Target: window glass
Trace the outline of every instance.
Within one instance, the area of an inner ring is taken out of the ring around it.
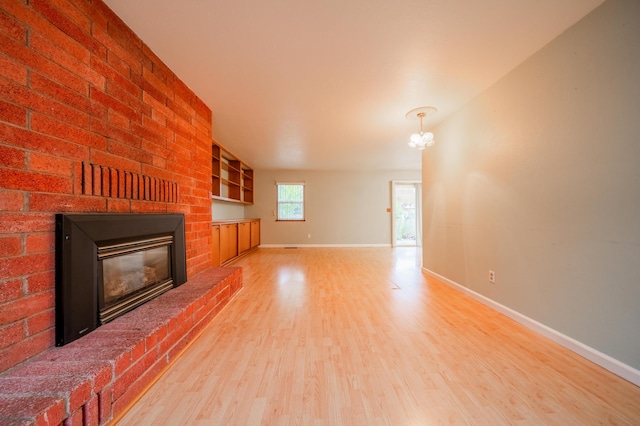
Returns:
[[[297,221],[304,220],[304,185],[299,183],[294,183],[280,184],[277,184],[277,220],[284,221]]]

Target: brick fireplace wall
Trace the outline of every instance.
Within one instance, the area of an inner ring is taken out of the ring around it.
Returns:
[[[0,372],[54,346],[54,214],[64,212],[111,212],[184,213],[186,218],[187,272],[190,277],[210,266],[211,182],[211,110],[100,0],[3,0],[0,4]]]

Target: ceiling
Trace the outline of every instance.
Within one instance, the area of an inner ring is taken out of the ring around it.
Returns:
[[[600,4],[603,0],[297,0],[135,0],[105,0],[106,4],[212,109],[214,139],[256,169],[369,170],[420,170],[422,153],[407,146],[409,135],[419,130],[419,121],[405,119],[405,113],[414,108],[431,104],[439,111],[424,122],[427,129],[461,107]]]

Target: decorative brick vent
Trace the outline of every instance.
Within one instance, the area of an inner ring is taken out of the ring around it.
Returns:
[[[137,200],[153,201],[171,203],[176,203],[178,199],[178,183],[145,175],[117,169],[112,167],[104,166],[83,162],[82,165],[82,194],[87,195],[100,196],[114,198]]]

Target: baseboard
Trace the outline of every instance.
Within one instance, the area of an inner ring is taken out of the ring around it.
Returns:
[[[391,247],[391,244],[262,244],[258,247],[263,248],[355,248],[378,247]]]
[[[579,355],[593,362],[611,372],[640,387],[640,371],[616,359],[578,341],[520,313],[461,285],[449,279],[423,267],[422,269],[425,273],[434,277],[446,284],[510,318],[532,330],[548,338]]]

